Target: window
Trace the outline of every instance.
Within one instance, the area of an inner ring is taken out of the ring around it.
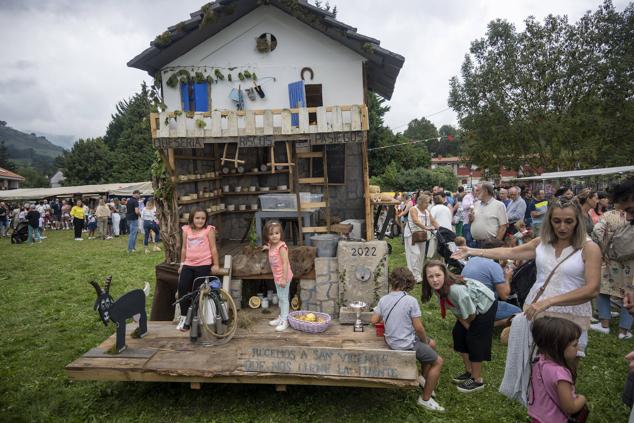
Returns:
[[[331,144],[325,146],[326,152],[328,179],[328,185],[340,185],[345,184],[345,173],[346,163],[345,159],[346,153],[346,144]],[[311,158],[311,177],[323,177],[323,162],[321,158]],[[323,151],[324,146],[313,146],[313,151]]]
[[[322,88],[322,84],[305,84],[306,107],[319,107],[323,106]],[[309,124],[313,125],[317,123],[317,114],[312,111],[309,115]]]
[[[208,82],[190,82],[181,84],[181,96],[182,110],[187,112],[191,111],[194,112],[206,112],[210,110],[209,103],[209,97]]]

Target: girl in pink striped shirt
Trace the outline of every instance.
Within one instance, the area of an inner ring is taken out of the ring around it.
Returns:
[[[193,290],[198,288],[198,284],[194,287],[194,279],[210,275],[218,272],[218,253],[215,238],[215,227],[211,225],[207,225],[208,216],[205,210],[199,208],[194,210],[189,219],[189,224],[182,227],[183,235],[182,239],[181,262],[179,269],[178,294],[179,298],[181,298]],[[182,300],[180,305],[181,315],[177,329],[181,331],[185,331],[189,329],[185,324],[188,310],[191,304],[191,300]]]
[[[284,331],[288,326],[287,320],[289,309],[289,289],[293,274],[291,270],[288,254],[288,248],[283,239],[283,230],[281,224],[277,221],[268,221],[265,226],[263,232],[263,236],[265,244],[262,249],[268,250],[268,256],[273,275],[277,293],[279,300],[280,313],[279,317],[269,322],[270,326],[275,326],[275,330],[279,332]]]

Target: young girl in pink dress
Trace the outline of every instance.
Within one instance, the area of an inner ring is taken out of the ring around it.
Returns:
[[[565,319],[554,317],[543,317],[533,322],[532,333],[534,342],[538,349],[538,355],[532,366],[531,381],[529,392],[528,413],[534,423],[568,423],[568,417],[581,412],[587,401],[583,395],[577,395],[575,391],[576,367],[577,347],[581,333],[581,329],[577,324]]]
[[[275,326],[275,330],[279,332],[284,331],[288,326],[287,320],[289,309],[289,290],[293,275],[290,265],[287,246],[283,239],[283,230],[281,224],[276,221],[270,221],[265,224],[263,232],[264,244],[263,249],[268,251],[268,256],[273,275],[277,293],[279,300],[280,313],[279,317],[269,322],[270,326]]]
[[[190,215],[189,224],[182,227],[183,235],[182,239],[181,262],[179,269],[178,294],[179,298],[183,297],[194,289],[198,289],[199,283],[194,286],[194,279],[210,275],[218,272],[218,254],[215,239],[215,227],[211,225],[207,225],[208,216],[205,210],[201,209],[196,209]],[[177,329],[181,331],[185,331],[189,329],[185,324],[188,310],[191,304],[191,299],[185,299],[180,304],[181,315]]]

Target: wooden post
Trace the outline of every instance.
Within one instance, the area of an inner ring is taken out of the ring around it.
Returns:
[[[193,390],[200,390],[201,388],[201,383],[197,382],[191,382],[190,384],[190,388]]]
[[[363,181],[364,195],[366,238],[368,240],[374,239],[374,230],[373,215],[371,206],[369,188],[369,175],[368,152],[368,144],[367,131],[363,131],[362,152],[362,163]]]

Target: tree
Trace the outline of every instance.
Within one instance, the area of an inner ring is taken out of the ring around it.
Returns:
[[[428,167],[430,164],[430,157],[424,145],[422,144],[407,144],[410,140],[403,134],[393,134],[391,130],[385,126],[383,118],[386,112],[389,111],[389,106],[384,105],[386,100],[371,92],[368,98],[369,122],[368,140],[369,152],[369,167],[371,176],[377,176],[382,174],[388,164],[393,163],[398,167],[402,169],[409,169],[419,167]]]
[[[154,150],[152,145],[149,121],[149,115],[151,111],[151,101],[147,86],[144,82],[141,86],[141,92],[136,94],[130,99],[119,102],[116,107],[116,112],[112,117],[103,139],[104,143],[112,153],[112,164],[111,179],[120,182],[134,182],[151,180],[151,168],[154,157]]]
[[[8,149],[5,145],[5,141],[1,141],[3,142],[0,142],[0,167],[15,172],[17,171],[17,167],[15,163],[14,162],[10,160]]]
[[[63,171],[65,178],[64,185],[71,185],[99,184],[113,181],[112,162],[112,155],[108,148],[101,138],[93,139],[80,139],[75,143],[70,151],[64,154],[64,162]]]
[[[46,188],[50,187],[50,182],[48,178],[37,170],[30,166],[25,166],[17,168],[17,173],[24,177],[25,181],[21,185],[22,188]]]
[[[497,173],[502,166],[517,169],[524,164],[549,170],[628,164],[634,154],[634,39],[634,3],[627,6],[623,13],[616,12],[611,2],[607,1],[593,13],[588,12],[577,24],[569,24],[566,16],[549,16],[541,23],[531,17],[525,20],[526,30],[518,33],[513,25],[503,20],[492,21],[484,38],[473,42],[461,68],[461,79],[451,78],[449,104],[457,113],[463,130],[463,152],[473,163]]]

